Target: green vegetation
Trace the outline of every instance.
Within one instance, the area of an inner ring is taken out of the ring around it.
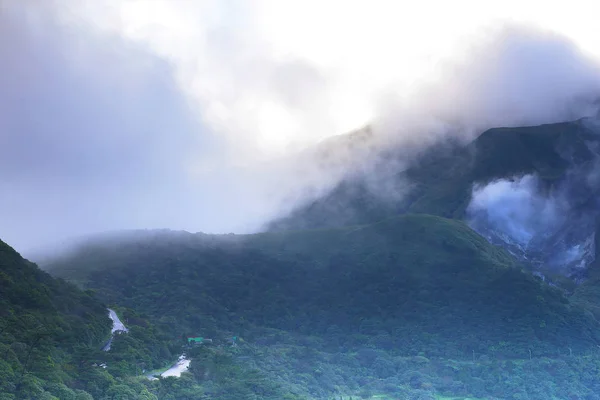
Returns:
[[[149,385],[148,380],[134,378],[136,367],[155,364],[167,357],[173,357],[170,353],[161,354],[169,342],[155,336],[155,330],[146,320],[130,318],[131,329],[129,334],[117,336],[109,353],[99,350],[109,337],[111,324],[105,305],[97,299],[93,291],[82,291],[73,285],[51,276],[23,258],[5,243],[0,240],[0,355],[0,400],[77,400],[104,399],[153,400],[158,398],[149,391],[156,392],[160,384]],[[137,328],[136,324],[149,324],[142,329]]]
[[[70,284],[53,278],[22,258],[11,248],[0,240],[0,352],[3,356],[0,362],[0,398],[7,399],[13,398],[28,399],[55,398],[57,392],[67,392],[73,398],[85,399],[85,393],[72,391],[67,386],[76,387],[77,370],[86,365],[94,352],[108,336],[111,323],[104,306],[95,299],[90,292],[82,292]]]
[[[188,372],[180,378],[167,378],[151,381],[144,376],[152,369],[169,366],[181,353],[185,341],[166,334],[154,325],[146,316],[131,309],[114,307],[129,329],[128,333],[114,336],[110,352],[100,351],[101,346],[109,339],[111,323],[105,304],[97,299],[94,290],[83,291],[61,279],[57,279],[42,271],[34,264],[24,259],[4,242],[0,241],[0,355],[0,400],[188,400],[218,398],[240,399],[245,397],[208,397],[204,392],[227,393],[226,388],[232,377],[244,376],[248,385],[260,382],[267,387],[266,379],[257,373],[247,374],[240,367],[232,371],[226,380],[204,377],[204,387]],[[273,397],[260,397],[273,400],[284,398],[282,393],[276,386],[268,389]]]
[[[536,373],[550,379],[547,371],[569,362],[573,370],[598,362],[599,323],[560,291],[523,271],[506,252],[493,246],[461,222],[428,215],[405,215],[370,225],[324,230],[218,236],[160,232],[153,235],[131,233],[131,237],[115,244],[93,243],[48,268],[57,275],[75,277],[109,303],[118,301],[128,308],[144,310],[157,327],[184,341],[195,336],[215,339],[215,346],[189,347],[196,383],[215,398],[226,398],[224,393],[239,393],[237,398],[263,393],[257,398],[272,398],[277,390],[296,396],[327,399],[331,395],[363,396],[380,395],[429,399],[438,394],[493,398],[508,393],[525,393],[531,399],[542,399],[571,387],[579,393],[594,393],[595,385],[569,374],[562,388],[533,389],[539,384]],[[232,347],[230,337],[240,335],[241,342]]]

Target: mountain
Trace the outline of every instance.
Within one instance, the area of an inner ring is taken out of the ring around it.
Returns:
[[[239,318],[256,325],[308,334],[337,329],[347,333],[335,341],[345,346],[352,346],[352,334],[385,332],[398,351],[409,354],[444,355],[482,351],[501,340],[506,341],[505,357],[518,357],[532,349],[541,354],[561,353],[566,347],[579,348],[594,347],[600,337],[595,332],[596,322],[571,305],[559,290],[545,285],[525,271],[505,252],[491,245],[461,222],[427,215],[405,215],[370,225],[323,230],[227,236],[161,234],[150,240],[143,238],[107,247],[90,245],[72,257],[47,267],[53,274],[79,279],[105,297],[107,301],[143,309],[157,317],[173,315],[191,331],[208,330],[216,324],[240,330]],[[428,332],[430,339],[423,339],[422,332]],[[442,349],[432,345],[444,341]],[[73,270],[74,265],[80,266],[76,274]]]
[[[322,143],[318,150],[323,168],[336,170],[359,159],[336,189],[272,223],[268,231],[250,235],[215,235],[164,230],[128,231],[88,238],[68,253],[43,265],[51,274],[73,282],[120,312],[132,325],[128,334],[115,338],[117,353],[108,358],[108,373],[147,389],[161,399],[388,399],[599,399],[600,331],[600,276],[597,267],[597,203],[600,174],[596,174],[600,151],[597,122],[585,119],[557,124],[488,130],[470,143],[448,140],[422,150],[415,146],[377,152],[377,139],[368,128]],[[155,367],[181,349],[191,361],[189,371],[179,378],[140,383],[132,379],[138,365]],[[186,345],[187,336],[212,339],[201,345]]]
[[[270,379],[286,387],[302,387],[294,393],[312,398],[325,398],[358,385],[382,392],[379,374],[388,375],[396,366],[377,373],[381,366],[372,360],[408,360],[413,357],[471,363],[474,359],[527,360],[533,357],[560,358],[572,353],[583,354],[595,350],[600,342],[600,325],[593,316],[564,296],[563,292],[526,272],[508,253],[492,245],[462,222],[434,216],[412,214],[388,219],[375,224],[321,230],[272,232],[250,235],[212,235],[162,231],[133,232],[117,241],[89,242],[74,253],[45,267],[54,274],[74,279],[97,292],[104,300],[147,312],[158,326],[169,326],[173,336],[203,336],[225,344],[228,337],[237,336],[245,340],[227,362],[248,360]],[[339,384],[336,388],[304,378],[303,365],[313,356],[315,367],[339,370]],[[202,382],[207,365],[200,354],[192,361],[192,369]],[[395,386],[395,390],[422,390],[420,383],[411,389],[409,371],[423,369],[415,366],[406,367],[406,381]],[[283,363],[288,370],[287,378],[273,374],[273,365]],[[474,390],[467,385],[457,392],[466,396]],[[354,369],[355,357],[368,357]],[[357,376],[365,376],[363,384],[356,382]],[[442,373],[435,367],[432,376]]]
[[[579,164],[592,160],[594,156],[587,142],[598,144],[600,138],[584,120],[529,127],[489,129],[468,144],[451,140],[443,141],[425,150],[404,169],[389,171],[395,164],[393,159],[389,164],[383,161],[375,173],[388,176],[402,183],[408,182],[411,187],[409,195],[391,208],[385,196],[375,190],[369,190],[369,176],[353,175],[340,183],[329,195],[302,206],[289,216],[271,223],[270,228],[274,230],[317,228],[351,225],[357,221],[371,220],[366,214],[371,210],[379,216],[391,213],[414,212],[457,218],[464,217],[473,185],[488,183],[496,179],[535,173],[549,181],[555,181],[566,173],[570,165]]]
[[[536,268],[580,279],[585,277],[587,268],[595,258],[595,237],[600,183],[597,172],[600,158],[600,132],[596,119],[582,119],[576,121],[528,127],[490,129],[468,144],[451,140],[443,141],[423,151],[403,164],[393,157],[382,158],[374,169],[365,174],[351,174],[337,185],[329,194],[299,207],[288,216],[271,223],[267,228],[274,231],[322,228],[370,223],[395,215],[407,213],[424,213],[463,220],[493,243],[503,246],[526,264]],[[565,217],[551,226],[541,224],[527,228],[533,232],[523,241],[492,217],[493,211],[486,207],[471,214],[470,206],[474,189],[488,185],[499,180],[513,181],[532,176],[536,181],[536,187],[529,194],[562,203],[558,211]],[[564,255],[573,255],[563,260]]]

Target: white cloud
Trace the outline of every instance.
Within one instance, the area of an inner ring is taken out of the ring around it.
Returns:
[[[410,102],[422,92],[423,82],[434,81],[442,75],[447,81],[448,66],[472,61],[472,43],[482,43],[486,46],[503,46],[487,39],[499,24],[509,22],[553,30],[573,40],[588,52],[600,55],[600,45],[593,16],[598,14],[600,5],[592,1],[576,1],[568,3],[532,1],[407,1],[275,0],[231,1],[201,0],[79,0],[77,8],[69,7],[69,20],[121,36],[143,46],[173,64],[180,87],[194,103],[204,122],[228,139],[236,158],[278,153],[359,127],[381,114],[381,102],[386,103],[390,93],[404,103]],[[543,60],[541,76],[536,73],[525,77],[544,81],[544,85],[535,85],[541,98],[548,90],[561,91],[571,82],[562,82],[563,76],[544,75],[543,71],[561,60]],[[510,88],[494,87],[498,91],[508,91],[519,96],[501,96],[502,104],[491,104],[501,110],[506,107],[520,108],[521,93]],[[522,48],[517,56],[535,58],[535,48]],[[475,75],[472,84],[484,88],[488,82]],[[477,60],[490,69],[490,63],[504,60]],[[559,88],[550,90],[549,80]],[[450,99],[462,105],[464,99]],[[500,73],[512,75],[514,71],[507,70]],[[495,82],[505,84],[504,78]]]
[[[562,223],[561,212],[567,208],[558,197],[544,197],[538,189],[539,183],[537,178],[531,174],[510,180],[501,179],[482,186],[477,186],[473,188],[472,198],[467,211],[469,217],[475,225],[489,226],[514,240],[525,248],[534,236],[547,232],[551,232]]]
[[[0,0],[0,54],[5,61],[0,67],[0,193],[0,220],[8,227],[0,235],[24,248],[94,231],[125,228],[168,228],[210,232],[251,232],[288,209],[333,187],[356,157],[367,172],[371,147],[338,155],[339,165],[325,169],[305,152],[291,164],[286,157],[322,139],[372,122],[384,146],[389,138],[412,143],[429,143],[451,131],[471,136],[490,126],[559,121],[591,112],[586,107],[573,107],[573,99],[590,97],[600,91],[598,67],[591,50],[598,48],[594,3],[574,1],[564,5],[509,1],[497,2],[465,1],[401,1],[81,0]],[[371,190],[401,196],[405,189],[374,179]],[[554,28],[583,47],[578,48],[566,39],[535,28]],[[497,21],[522,23],[519,28],[505,27]]]

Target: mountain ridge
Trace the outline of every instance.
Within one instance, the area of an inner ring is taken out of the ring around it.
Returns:
[[[526,188],[531,194],[546,199],[555,197],[568,205],[562,212],[575,221],[596,219],[596,198],[600,196],[600,185],[594,172],[600,164],[600,135],[595,119],[581,119],[576,121],[525,127],[488,129],[471,142],[442,141],[423,152],[404,167],[397,169],[397,161],[381,165],[366,176],[353,174],[340,182],[328,195],[294,209],[289,215],[274,221],[267,226],[267,230],[309,229],[371,223],[395,215],[410,213],[423,213],[464,220],[494,243],[511,250],[510,232],[503,232],[488,221],[489,209],[474,216],[469,209],[476,190],[500,181],[512,182],[527,176],[534,177],[538,183],[536,188]],[[577,227],[574,223],[562,229],[572,232],[567,242],[561,244],[568,235],[556,235],[554,241],[537,237],[536,252],[556,246],[564,253],[575,246],[583,247],[585,242],[594,243],[595,226],[589,225],[581,235],[576,233]],[[580,281],[587,275],[586,268],[577,267],[579,262],[589,266],[596,257],[592,248],[579,256],[578,261],[558,267],[540,268],[548,273],[560,273]],[[529,265],[532,255],[524,253],[517,258]],[[371,175],[381,175],[382,183],[373,186]],[[533,262],[535,269],[541,263],[549,264],[547,260]],[[390,197],[386,193],[388,187],[395,188]]]
[[[214,317],[213,313],[220,315],[221,323],[235,327],[238,322],[227,315],[240,313],[251,323],[282,329],[296,329],[305,334],[322,329],[319,321],[310,318],[307,310],[337,303],[337,312],[328,311],[321,317],[331,325],[341,324],[351,331],[356,331],[360,318],[389,318],[410,321],[411,309],[421,301],[431,315],[438,315],[435,304],[456,307],[453,312],[468,326],[475,324],[472,312],[461,307],[496,307],[486,299],[493,290],[496,297],[503,298],[508,312],[522,300],[521,309],[529,303],[536,304],[535,295],[519,300],[510,296],[516,295],[518,285],[524,285],[523,295],[528,291],[549,297],[547,307],[558,307],[556,312],[570,313],[559,290],[548,288],[530,276],[504,251],[493,246],[461,222],[428,215],[404,215],[370,225],[338,229],[226,236],[223,241],[190,235],[180,242],[174,240],[166,244],[121,245],[73,255],[69,262],[62,261],[47,268],[57,275],[71,275],[71,265],[79,265],[81,269],[90,268],[80,279],[97,291],[117,290],[106,299],[119,300],[129,307],[142,304],[148,309],[159,307],[154,315],[161,315],[167,310],[160,303],[190,302]],[[168,283],[173,291],[155,298],[147,293],[165,291],[160,286]],[[191,319],[182,315],[192,329],[196,317]],[[465,293],[472,293],[476,301],[468,301]],[[517,286],[500,290],[511,281]],[[427,346],[423,342],[419,351],[428,352]],[[399,287],[393,288],[386,279],[391,279]],[[396,307],[390,303],[395,296],[399,302]],[[532,316],[541,311],[534,307],[530,311]],[[261,309],[270,309],[269,313],[259,314]],[[198,299],[193,292],[207,296]],[[383,293],[396,294],[387,299]],[[549,319],[543,323],[548,327],[552,324]],[[458,280],[452,283],[444,278]],[[125,287],[118,282],[128,282]],[[482,269],[476,272],[476,264]],[[516,320],[511,326],[516,329]]]

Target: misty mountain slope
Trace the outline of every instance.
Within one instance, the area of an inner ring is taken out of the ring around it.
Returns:
[[[186,235],[179,233],[172,238],[166,233],[145,240],[93,245],[47,268],[54,274],[68,278],[75,264],[80,266],[78,277],[106,299],[148,312],[163,323],[178,321],[177,334],[217,335],[223,331],[236,332],[254,341],[253,327],[270,327],[303,334],[320,335],[330,348],[347,351],[371,340],[381,340],[392,351],[402,354],[424,354],[430,356],[465,356],[475,351],[483,353],[494,351],[507,357],[525,357],[530,349],[537,354],[561,354],[567,346],[578,349],[594,348],[599,339],[598,323],[564,297],[562,293],[521,270],[507,253],[491,245],[462,222],[425,215],[406,215],[371,225],[337,229],[231,236]]]
[[[535,173],[547,181],[553,181],[563,176],[569,167],[589,161],[594,158],[588,142],[598,143],[600,137],[594,133],[585,120],[528,127],[489,129],[472,142],[466,145],[451,141],[439,143],[424,151],[411,161],[406,169],[397,170],[399,163],[381,161],[377,168],[365,175],[355,174],[343,181],[330,193],[322,198],[300,207],[289,216],[271,223],[270,228],[274,230],[339,226],[371,222],[396,213],[415,212],[458,218],[463,218],[469,202],[473,184],[484,184],[497,179]],[[389,196],[386,188],[404,185],[407,189],[403,197]],[[386,182],[373,182],[374,177],[378,179]],[[387,149],[388,154],[396,151]]]
[[[105,307],[88,293],[81,291],[72,285],[54,278],[23,258],[4,242],[0,241],[0,352],[3,356],[0,360],[0,397],[4,399],[14,398],[23,399],[46,399],[51,394],[55,396],[76,396],[75,392],[65,386],[82,387],[74,383],[78,377],[78,369],[83,365],[86,352],[92,353],[110,333],[111,322],[107,315]],[[79,399],[85,399],[85,393],[81,392]]]
[[[589,276],[597,258],[598,209],[600,194],[600,144],[596,120],[582,120],[577,123],[577,130],[571,133],[561,131],[559,126],[541,127],[537,137],[533,136],[529,138],[528,148],[535,149],[540,155],[531,164],[537,169],[524,169],[520,172],[486,184],[478,184],[473,187],[472,198],[466,213],[466,218],[471,226],[493,243],[500,245],[544,275],[565,275],[580,283]],[[552,147],[540,145],[540,138],[551,138]],[[520,150],[515,149],[516,158],[523,159]],[[505,145],[506,150],[514,147]]]
[[[270,229],[276,230],[336,226],[377,221],[391,215],[407,213],[424,213],[466,220],[469,225],[493,243],[502,246],[524,263],[545,275],[565,275],[579,282],[588,274],[587,267],[596,257],[595,242],[598,201],[600,194],[600,138],[597,121],[593,119],[582,119],[577,121],[529,127],[489,129],[468,145],[450,141],[439,143],[420,153],[403,170],[397,161],[383,162],[363,175],[355,174],[343,181],[329,194],[292,212],[289,216],[271,223]],[[395,189],[389,195],[389,188]]]

